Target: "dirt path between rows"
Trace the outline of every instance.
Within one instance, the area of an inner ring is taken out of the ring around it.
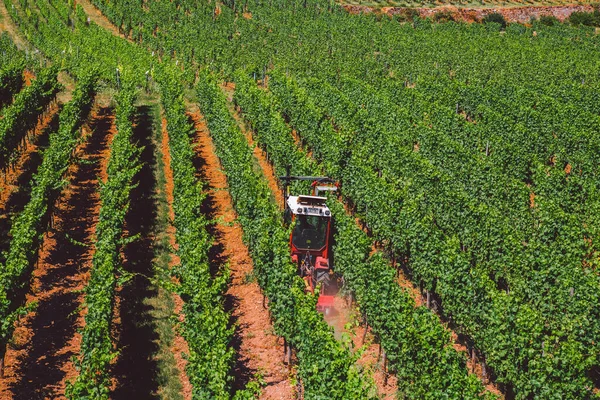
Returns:
[[[226,304],[236,325],[234,347],[238,358],[235,367],[234,389],[242,389],[256,374],[260,374],[266,385],[263,389],[261,399],[295,399],[295,394],[287,367],[283,361],[283,343],[274,333],[267,310],[262,307],[263,298],[258,285],[252,277],[253,265],[247,249],[243,242],[241,226],[236,221],[237,216],[233,208],[232,200],[228,191],[226,177],[222,170],[206,125],[196,106],[190,111],[190,116],[196,128],[196,137],[197,167],[208,185],[206,210],[211,218],[218,221],[211,233],[216,240],[211,251],[211,263],[222,264],[228,262],[232,279],[226,294]]]
[[[111,372],[116,385],[111,394],[111,399],[147,399],[156,398],[159,385],[157,378],[158,363],[156,357],[159,337],[153,315],[153,306],[148,302],[158,296],[157,286],[150,281],[155,277],[153,261],[155,248],[154,243],[157,220],[157,211],[154,195],[157,182],[154,170],[157,161],[155,144],[152,140],[154,123],[152,110],[153,106],[144,105],[137,107],[134,122],[133,141],[143,148],[140,158],[142,168],[134,178],[134,187],[131,191],[129,198],[131,206],[126,216],[123,237],[127,238],[139,235],[138,239],[126,244],[122,249],[122,269],[128,273],[133,274],[130,280],[117,287],[115,302],[118,306],[115,311],[115,322],[113,326],[116,338],[116,347],[121,351]]]
[[[371,371],[377,387],[378,393],[382,399],[394,399],[397,391],[396,378],[390,375],[386,376],[379,363],[378,352],[378,347],[374,342],[374,336],[369,332],[364,343],[362,342],[363,330],[359,328],[358,313],[353,305],[346,300],[339,292],[334,299],[334,308],[323,318],[334,330],[334,335],[339,341],[351,342],[355,349],[365,346],[364,350],[358,362],[364,368]],[[283,208],[283,194],[278,185],[276,175],[272,164],[268,161],[265,153],[254,142],[252,131],[246,124],[243,118],[233,104],[233,92],[235,88],[234,84],[228,83],[221,87],[226,94],[228,99],[231,113],[253,149],[254,156],[264,175],[279,207]]]
[[[171,168],[171,162],[169,142],[169,138],[166,119],[163,116],[162,123],[162,140],[161,145],[162,159],[164,167],[165,183],[164,187],[168,209],[168,214],[169,223],[165,233],[170,247],[175,251],[179,250],[176,241],[176,230],[173,224],[175,217],[173,206],[174,196],[174,189],[173,172]],[[181,386],[180,390],[184,400],[191,400],[193,388],[186,373],[187,360],[183,355],[189,355],[189,349],[186,341],[177,331],[171,339],[171,350]],[[173,304],[173,308],[172,312],[177,316],[179,323],[183,323],[184,319],[183,308],[183,301],[177,293],[172,293]],[[170,269],[179,264],[180,260],[178,254],[169,253],[168,269]]]
[[[58,128],[58,116],[61,106],[55,101],[47,109],[41,117],[36,127],[30,132],[14,166],[10,168],[5,172],[0,172],[0,252],[8,250],[9,240],[8,233],[10,229],[12,216],[21,211],[29,200],[30,192],[29,182],[41,163],[41,150],[48,145],[49,134]]]
[[[26,51],[30,51],[32,48],[32,46],[22,38],[18,32],[18,29],[11,19],[9,15],[5,5],[2,0],[0,3],[0,32],[6,32],[15,44],[19,50]]]
[[[75,0],[76,4],[81,6],[83,10],[88,17],[90,21],[94,22],[99,26],[107,30],[114,35],[123,39],[127,40],[131,42],[125,35],[121,33],[117,27],[111,23],[107,17],[103,15],[101,11],[94,5],[88,0]]]
[[[106,179],[106,167],[111,139],[115,132],[113,111],[105,106],[93,111],[90,125],[84,128],[84,135],[91,135],[77,150],[78,158],[84,161],[75,163],[69,168],[68,175],[70,183],[61,193],[54,209],[52,228],[45,233],[37,264],[34,269],[31,290],[27,297],[27,303],[37,302],[39,306],[18,322],[6,359],[6,378],[0,381],[0,399],[10,399],[63,398],[67,380],[73,379],[77,373],[70,359],[78,353],[81,338],[77,330],[84,325],[84,316],[80,308],[83,301],[83,289],[88,279],[93,255],[93,244],[99,208],[98,178]]]

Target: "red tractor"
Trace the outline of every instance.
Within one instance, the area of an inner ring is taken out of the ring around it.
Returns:
[[[280,178],[284,183],[285,220],[295,225],[290,237],[291,260],[297,265],[299,275],[303,278],[306,283],[307,291],[314,293],[319,290],[317,309],[327,314],[332,307],[334,298],[332,290],[331,277],[333,273],[332,268],[332,255],[333,229],[331,212],[326,204],[327,197],[318,196],[322,192],[334,192],[338,190],[334,180],[326,177],[290,176],[288,171],[288,175]],[[289,183],[293,180],[312,181],[312,195],[289,196]]]

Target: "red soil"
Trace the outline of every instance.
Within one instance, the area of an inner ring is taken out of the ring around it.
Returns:
[[[38,303],[37,307],[18,321],[12,344],[7,350],[5,379],[0,380],[0,398],[38,398],[42,397],[63,398],[67,380],[73,379],[77,373],[71,359],[78,353],[81,337],[77,330],[84,325],[84,313],[79,309],[84,299],[81,292],[89,278],[89,271],[93,254],[93,241],[99,210],[98,175],[105,177],[110,140],[114,132],[114,117],[106,108],[93,111],[90,126],[84,128],[84,137],[89,138],[77,148],[76,153],[79,158],[92,163],[73,163],[66,174],[70,183],[61,193],[54,207],[51,228],[44,235],[37,263],[32,274],[33,280],[30,292],[27,296],[27,304]]]
[[[177,333],[174,338],[172,348],[183,389],[182,393],[185,400],[190,400],[192,397],[192,386],[186,373],[187,360],[183,355],[189,355],[189,349],[187,343],[183,337]],[[175,217],[173,207],[173,201],[174,185],[169,146],[169,138],[167,130],[167,122],[164,117],[162,120],[162,136],[161,149],[163,160],[166,182],[166,196],[169,207],[169,220],[173,221]],[[173,293],[173,297],[175,305],[175,313],[178,317],[179,323],[183,322],[185,317],[183,313],[183,302],[179,294]],[[178,250],[178,245],[176,242],[174,225],[170,223],[167,229],[170,244],[173,249]],[[169,266],[173,267],[179,264],[180,260],[176,254],[171,254],[171,260]]]
[[[467,347],[464,344],[460,343],[459,339],[457,335],[454,331],[450,331],[454,349],[458,352],[464,352],[467,358],[467,368],[470,373],[474,373],[483,383],[487,391],[491,392],[495,395],[500,399],[504,399],[503,394],[495,383],[491,382],[486,378],[484,378],[483,369],[481,364],[477,360],[470,357]]]
[[[99,26],[105,29],[114,35],[123,39],[127,39],[119,30],[116,26],[111,23],[102,13],[102,12],[95,7],[89,0],[76,0],[74,4],[80,5],[87,16],[88,16],[89,20],[95,23]]]
[[[232,315],[236,323],[236,334],[239,338],[239,361],[236,367],[236,374],[245,373],[249,380],[254,373],[261,374],[266,384],[262,392],[261,399],[295,399],[295,394],[289,378],[288,368],[284,365],[282,344],[273,331],[268,312],[262,305],[263,297],[257,283],[249,278],[253,270],[253,264],[247,249],[243,242],[241,226],[236,222],[237,217],[233,208],[232,201],[227,189],[227,179],[222,170],[206,125],[199,112],[196,108],[190,115],[195,125],[197,134],[196,138],[197,144],[196,151],[203,164],[201,171],[204,179],[208,182],[208,194],[212,210],[212,218],[219,220],[214,232],[217,248],[222,248],[222,256],[228,260],[232,281],[225,295],[233,301]]]
[[[512,7],[482,8],[466,8],[451,6],[447,6],[431,8],[384,7],[380,9],[364,6],[344,5],[345,9],[352,14],[367,13],[383,13],[389,15],[398,15],[405,14],[409,10],[416,10],[422,18],[430,17],[439,12],[450,12],[455,20],[460,21],[473,22],[480,21],[487,15],[493,13],[498,13],[503,15],[507,22],[529,23],[532,17],[537,19],[541,16],[553,16],[562,22],[566,19],[575,11],[593,12],[593,6],[589,5],[544,6]]]
[[[3,218],[5,213],[4,207],[10,196],[19,189],[20,184],[19,179],[24,173],[23,169],[31,159],[33,155],[39,151],[38,141],[48,128],[52,121],[56,116],[59,110],[59,104],[56,102],[52,102],[40,118],[36,127],[27,136],[25,144],[21,150],[17,161],[14,167],[10,168],[4,173],[0,174],[0,214]]]
[[[396,398],[397,388],[397,378],[392,374],[387,373],[383,368],[382,363],[382,358],[379,357],[380,352],[379,345],[375,343],[375,338],[369,326],[365,335],[364,323],[354,304],[352,304],[339,294],[334,297],[334,306],[328,315],[324,316],[325,321],[334,328],[335,338],[351,345],[354,350],[360,352],[360,356],[357,363],[366,370],[370,372],[375,382],[379,398],[392,400]]]
[[[23,72],[23,74],[24,82],[25,86],[30,86],[32,82],[36,77],[34,73],[31,71],[27,69],[26,68]]]

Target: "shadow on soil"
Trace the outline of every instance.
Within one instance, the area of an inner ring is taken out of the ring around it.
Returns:
[[[232,389],[233,392],[244,389],[252,379],[254,372],[248,367],[249,359],[241,357],[240,350],[242,341],[240,330],[246,328],[243,326],[237,326],[232,339],[231,345],[235,352],[234,366],[231,372],[234,378]],[[218,216],[217,211],[218,208],[214,194],[214,187],[212,187],[206,173],[207,168],[209,168],[207,161],[197,153],[193,161],[197,173],[197,177],[200,181],[209,182],[207,189],[207,195],[202,205],[201,211],[210,220],[214,219]],[[209,261],[211,274],[215,275],[223,268],[228,261],[228,259],[224,253],[224,239],[218,230],[216,224],[210,224],[207,228],[210,235],[214,238],[214,242],[209,251]],[[235,296],[225,294],[224,307],[226,312],[230,313],[238,307],[239,299]],[[238,323],[238,319],[231,314],[230,321],[230,326],[234,326]],[[193,124],[191,117],[189,122]]]
[[[153,170],[156,163],[154,144],[151,139],[153,128],[152,108],[143,105],[137,111],[134,132],[134,139],[143,149],[141,156],[142,168],[134,180],[137,185],[132,191],[130,197],[130,210],[126,218],[126,227],[130,236],[139,234],[140,238],[122,249],[125,260],[123,267],[127,272],[135,274],[132,279],[123,285],[118,295],[120,302],[120,331],[117,346],[122,351],[112,372],[119,384],[110,397],[117,400],[158,399],[157,391],[159,386],[157,381],[158,367],[155,355],[158,350],[157,342],[159,338],[151,312],[152,308],[146,300],[157,296],[157,291],[148,278],[154,275],[153,262],[154,257],[153,236],[157,221],[157,213],[154,192],[156,181]]]
[[[8,249],[10,238],[8,234],[12,225],[11,221],[11,217],[23,210],[30,198],[31,188],[31,178],[37,171],[42,161],[41,153],[37,151],[31,154],[20,168],[21,172],[16,181],[16,186],[18,186],[18,190],[12,193],[5,204],[4,208],[0,208],[0,262],[4,263],[4,259],[1,254]],[[55,132],[58,128],[60,108],[50,122],[36,138],[35,143],[39,148],[43,149],[48,146],[50,132]],[[3,178],[0,178],[0,182],[3,182]]]
[[[55,226],[47,233],[56,240],[56,245],[43,254],[42,262],[48,264],[47,273],[39,277],[39,292],[53,292],[40,301],[28,326],[33,332],[32,340],[27,343],[24,356],[19,360],[20,367],[16,372],[19,381],[11,388],[15,399],[30,400],[34,399],[55,398],[60,394],[55,391],[66,374],[61,370],[74,354],[72,351],[62,351],[73,337],[76,331],[77,311],[81,301],[80,294],[74,291],[79,283],[75,277],[79,274],[88,272],[81,270],[82,265],[89,265],[91,255],[88,248],[74,243],[69,237],[88,246],[92,245],[91,230],[94,224],[94,210],[99,202],[93,197],[98,188],[94,181],[101,170],[99,162],[87,163],[80,163],[73,177],[68,199],[60,199],[55,211]],[[112,124],[107,117],[113,112],[107,108],[99,110],[98,116],[90,125],[93,132],[83,150],[83,158],[89,161],[99,161],[102,152],[106,147],[106,134]]]

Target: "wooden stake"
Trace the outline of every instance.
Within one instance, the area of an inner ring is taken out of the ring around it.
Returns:
[[[4,378],[4,366],[5,362],[6,346],[0,355],[0,378]]]
[[[483,361],[482,364],[482,374],[484,383],[487,383],[487,378],[488,378],[487,374],[487,370],[485,361]]]
[[[387,385],[388,378],[387,367],[387,357],[385,351],[383,351],[383,360],[382,364],[384,376],[384,385],[388,386]]]

